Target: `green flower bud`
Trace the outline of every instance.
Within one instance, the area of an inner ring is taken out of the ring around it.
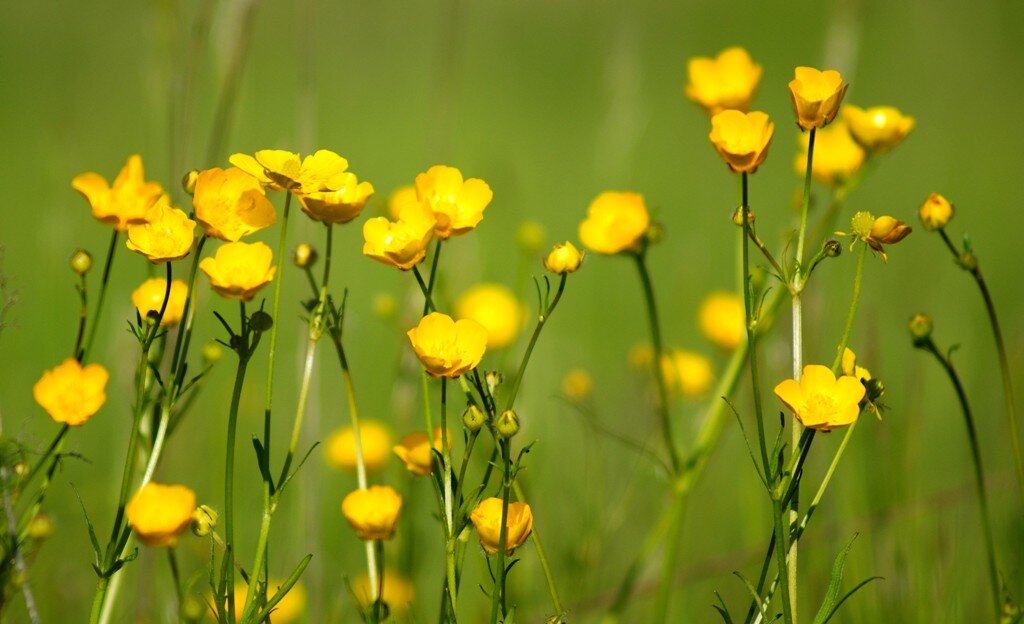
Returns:
[[[82,249],[77,249],[72,255],[70,259],[70,267],[75,274],[82,276],[89,272],[93,262],[91,254],[87,251]]]
[[[468,405],[463,414],[463,424],[467,430],[474,433],[480,430],[487,419],[480,408],[475,405]]]
[[[495,431],[500,438],[509,439],[518,433],[520,426],[518,416],[514,410],[509,409],[504,411],[500,416],[495,424]]]

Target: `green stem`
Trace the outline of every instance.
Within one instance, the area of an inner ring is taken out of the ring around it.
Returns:
[[[434,252],[431,264],[431,272],[424,292],[432,295],[438,273],[437,269],[441,250],[442,242],[440,238],[436,240]],[[425,298],[422,316],[426,316],[433,306],[429,296]],[[422,278],[420,277],[421,283]]]
[[[457,586],[455,576],[455,541],[457,537],[454,530],[454,519],[452,477],[450,443],[448,437],[447,412],[447,377],[441,377],[441,409],[440,414],[442,466],[443,474],[443,489],[444,515],[446,530],[445,564],[448,598],[454,619],[457,612]],[[428,433],[428,440],[433,438]]]
[[[77,332],[72,357],[78,359],[81,355],[81,347],[85,332],[88,314],[87,286],[86,273],[81,273],[79,281],[78,289],[80,300],[79,319]]]
[[[183,587],[181,583],[181,578],[180,571],[174,547],[167,548],[169,565],[171,572],[179,608],[179,610],[184,599]]]
[[[234,460],[238,410],[248,362],[248,354],[240,354],[232,394],[228,422],[226,448],[225,471],[225,499],[224,503],[225,515],[225,530],[224,537],[225,545],[224,562],[222,566],[222,572],[227,599],[227,607],[230,621],[235,622],[234,573],[234,510],[233,499],[234,477]],[[256,568],[251,573],[256,574]]]
[[[812,177],[812,170],[816,133],[816,128],[811,128],[809,132],[807,157],[806,158],[804,182],[801,207],[801,212],[797,248],[795,259],[796,263],[796,270],[795,274],[799,275],[802,269],[810,199],[810,193]]]
[[[561,616],[566,612],[561,601],[547,555],[542,543],[537,527],[535,522],[531,535],[531,539],[533,543],[546,580],[550,597],[557,616]],[[517,500],[525,502],[525,495],[517,479],[513,484],[513,491]]]
[[[424,280],[417,266],[413,266],[413,272],[425,300],[424,305],[425,312],[423,316],[432,311],[436,311],[437,309],[433,302],[431,289]],[[431,281],[433,281],[433,276],[431,276]]]
[[[27,475],[19,484],[19,488],[23,491],[27,490],[33,480],[55,452],[58,447],[69,431],[70,425],[64,424],[60,429],[40,458]]]
[[[512,409],[514,402],[517,397],[526,369],[534,348],[541,332],[545,324],[554,310],[563,294],[567,278],[567,274],[562,274],[558,287],[554,296],[546,308],[540,314],[522,360],[512,383],[512,387],[506,405],[506,409]]]
[[[118,238],[120,233],[115,229],[112,234],[109,245],[104,266],[102,278],[96,306],[93,316],[92,322],[84,348],[79,359],[83,362],[87,360],[88,355],[91,351],[102,314],[105,299]]]
[[[504,612],[506,581],[506,569],[505,562],[508,540],[508,510],[510,499],[511,465],[511,443],[507,440],[501,440],[499,443],[501,450],[503,465],[502,498],[501,524],[499,534],[497,558],[497,567],[494,586],[492,592],[492,606],[490,624],[497,624],[500,610],[504,617]]]
[[[841,339],[837,350],[837,354],[832,366],[833,373],[839,372],[844,352],[848,345],[859,300],[861,289],[864,263],[866,255],[867,244],[860,244],[850,304]]]

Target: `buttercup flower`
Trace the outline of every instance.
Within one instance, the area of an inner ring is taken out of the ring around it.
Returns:
[[[344,515],[361,540],[383,540],[391,538],[395,530],[402,507],[402,497],[390,486],[373,485],[366,489],[358,489],[348,494],[343,500],[341,507]]]
[[[788,84],[798,124],[802,129],[821,128],[829,124],[835,117],[849,84],[844,83],[840,73],[833,70],[822,71],[808,67],[797,67],[794,72],[795,76]]]
[[[433,455],[431,449],[431,444],[425,433],[415,432],[406,436],[392,449],[394,453],[405,465],[409,472],[416,476],[424,476],[430,474],[433,468]],[[442,448],[441,427],[436,427],[433,433],[433,449],[440,452]],[[450,433],[446,436],[450,446],[451,437]]]
[[[150,547],[170,547],[175,545],[182,534],[189,529],[196,504],[196,496],[192,490],[182,485],[165,485],[149,482],[136,492],[125,508],[127,520],[141,541]]]
[[[391,439],[390,430],[382,423],[372,420],[362,420],[360,427],[360,437],[364,464],[367,471],[374,472],[385,466],[390,455]],[[337,468],[354,473],[357,469],[354,429],[351,425],[337,429],[326,442],[326,456],[331,465]]]
[[[387,205],[387,212],[391,219],[398,220],[401,210],[406,204],[419,202],[415,186],[410,185],[397,188],[389,195]]]
[[[513,343],[517,337],[525,319],[525,314],[522,306],[511,291],[503,285],[485,283],[473,287],[461,294],[454,303],[454,316],[458,319],[468,319],[478,322],[487,332],[487,349],[502,348]]]
[[[579,237],[586,247],[598,253],[613,254],[636,248],[650,225],[650,218],[643,197],[637,193],[608,191],[602,193],[590,203],[587,218],[579,225]]]
[[[163,305],[164,297],[167,291],[166,278],[151,278],[142,283],[131,295],[132,301],[140,316],[145,319],[150,312],[157,314]],[[181,321],[188,293],[188,286],[182,279],[172,279],[168,301],[161,322],[161,326],[168,327],[176,325]]]
[[[663,354],[662,369],[669,390],[679,392],[682,396],[690,398],[702,396],[709,391],[715,378],[713,368],[709,359],[699,353],[690,350],[674,348],[668,350]]]
[[[307,593],[305,587],[300,583],[295,583],[275,606],[271,615],[274,624],[293,624],[299,621],[305,610],[307,602]],[[236,583],[234,592],[235,600],[236,622],[240,621],[248,590],[248,584],[242,579]],[[274,596],[284,582],[283,580],[270,578],[267,583],[268,597]]]
[[[547,270],[558,275],[563,275],[574,272],[580,268],[584,258],[584,253],[580,252],[569,240],[564,243],[557,243],[544,259],[544,265]]]
[[[775,386],[774,392],[779,398],[804,426],[824,432],[851,424],[858,418],[860,411],[859,404],[865,393],[865,387],[857,377],[845,375],[837,378],[828,367],[820,365],[809,365],[804,368],[800,381],[788,379]]]
[[[478,533],[481,545],[490,554],[497,554],[501,542],[500,537],[503,500],[492,496],[479,503],[475,509],[471,512],[470,517]],[[532,532],[533,524],[533,515],[529,505],[522,502],[510,502],[508,506],[506,528],[506,555],[510,555],[515,549],[522,545]]]
[[[251,243],[236,242],[222,244],[217,250],[214,256],[205,258],[200,262],[199,267],[208,277],[214,290],[221,296],[249,301],[254,297],[257,292],[272,281],[277,268],[273,266],[273,255],[270,247],[261,242]]]
[[[109,378],[109,373],[103,366],[93,363],[83,367],[75,358],[68,358],[54,368],[44,372],[42,376],[33,386],[33,395],[35,400],[50,416],[56,422],[73,426],[82,425],[99,410],[106,401],[105,389]]]
[[[148,211],[163,194],[162,186],[158,183],[144,180],[144,170],[141,155],[131,155],[111,186],[99,173],[89,172],[78,175],[72,181],[72,187],[86,198],[92,209],[93,216],[99,220],[112,225],[119,231],[125,231],[129,225],[146,223]]]
[[[758,111],[746,113],[735,110],[725,110],[712,116],[712,128],[709,137],[715,149],[733,172],[742,173],[754,173],[764,161],[774,132],[774,125],[765,113]]]
[[[152,206],[147,214],[147,222],[139,225],[130,225],[127,230],[126,246],[131,250],[144,255],[151,263],[158,264],[183,258],[190,252],[194,238],[195,223],[182,210],[170,206],[168,196],[164,195]]]
[[[870,213],[862,211],[855,214],[851,221],[854,235],[862,240],[874,250],[880,254],[883,260],[887,261],[887,255],[883,246],[898,243],[912,232],[912,228],[901,221],[889,216],[875,218]]]
[[[823,184],[834,187],[844,183],[853,177],[864,163],[866,153],[851,137],[848,126],[844,121],[840,120],[828,127],[816,132],[812,171],[812,177]],[[805,175],[809,139],[809,135],[802,134],[797,138],[802,149],[795,159],[795,170],[801,176]]]
[[[858,365],[857,364],[856,354],[850,348],[845,348],[841,360],[841,371],[844,376],[851,376],[863,381],[868,381],[872,379],[871,372],[867,369]]]
[[[912,117],[904,116],[896,107],[880,106],[864,109],[850,104],[842,106],[842,116],[848,125],[853,139],[865,149],[870,152],[883,153],[889,151],[900,143],[913,128],[915,121]]]
[[[686,95],[713,115],[727,109],[744,111],[748,110],[762,74],[762,67],[751,59],[746,50],[741,47],[730,47],[720,52],[715,58],[699,57],[691,58],[688,63],[689,82],[685,88]]]
[[[257,179],[238,168],[232,167],[227,169],[213,168],[200,172],[196,178],[193,199],[196,220],[209,236],[233,242],[276,223],[276,215],[273,205],[265,196],[265,190]]]
[[[423,260],[434,232],[436,219],[432,210],[417,202],[405,204],[401,209],[398,221],[392,222],[384,217],[371,218],[364,223],[363,230],[364,241],[363,254],[378,261],[407,271]]]
[[[417,327],[409,330],[407,335],[418,358],[431,376],[438,377],[456,378],[476,367],[481,361],[487,346],[488,330],[478,322],[470,319],[454,320],[445,314],[434,312],[422,318]]]
[[[393,615],[400,616],[406,613],[414,597],[414,587],[412,583],[398,572],[388,569],[383,572],[383,593],[381,597]],[[377,583],[375,578],[372,582],[367,575],[361,575],[352,581],[351,589],[364,609],[371,605],[371,583]],[[279,618],[275,618],[275,624]]]
[[[301,175],[302,161],[299,154],[283,150],[259,150],[252,155],[237,153],[229,157],[229,162],[233,165],[257,179],[263,185],[273,190],[294,190],[301,187]]]
[[[922,224],[925,229],[930,231],[944,228],[953,217],[955,212],[953,204],[940,194],[932,192],[919,209],[919,217]]]
[[[734,293],[723,291],[717,291],[709,294],[701,301],[698,313],[698,326],[703,335],[715,345],[727,350],[734,350],[746,339],[746,315],[742,299]]]
[[[304,212],[314,220],[329,224],[342,224],[347,223],[358,217],[363,210],[367,201],[374,193],[373,187],[368,181],[359,182],[354,174],[346,172],[339,177],[340,185],[336,190],[320,191],[312,191],[298,196],[300,204]]]
[[[582,369],[572,369],[562,378],[561,388],[566,397],[574,401],[582,401],[586,399],[590,396],[593,386],[593,379],[587,371]]]
[[[479,179],[471,178],[464,181],[460,169],[441,165],[430,167],[427,172],[417,175],[415,185],[419,200],[432,210],[436,219],[435,234],[442,240],[465,233],[475,228],[482,219],[484,211],[493,198],[493,193],[487,183]]]

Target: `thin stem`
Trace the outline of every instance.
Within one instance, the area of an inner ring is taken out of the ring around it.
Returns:
[[[567,278],[567,274],[562,274],[558,287],[554,296],[546,308],[540,314],[522,360],[512,383],[512,387],[506,405],[506,409],[512,409],[515,400],[518,394],[526,369],[534,348],[541,332],[545,324],[554,310],[563,294]]]
[[[81,347],[85,332],[88,314],[87,285],[86,273],[81,273],[79,281],[78,289],[80,300],[79,319],[77,332],[72,357],[78,359],[81,354]]]
[[[80,361],[86,361],[88,355],[91,351],[102,314],[108,284],[119,235],[119,231],[115,229],[112,233],[104,266],[102,278],[96,306],[89,331],[84,350],[81,353]]]
[[[273,387],[277,342],[277,332],[280,322],[280,303],[283,279],[283,272],[279,272],[275,281],[272,308],[272,314],[273,324],[270,330],[268,356],[267,388],[265,397],[264,420],[264,437],[263,441],[264,451],[269,458],[270,454],[272,401],[273,397]],[[286,191],[281,228],[279,236],[277,255],[279,261],[284,258],[287,244],[287,233],[290,210],[291,193]],[[264,492],[265,499],[269,498],[269,492]]]
[[[808,144],[808,148],[806,160],[804,182],[801,207],[801,213],[798,238],[797,249],[795,258],[797,271],[798,274],[802,269],[809,208],[810,200],[810,192],[812,176],[812,170],[816,133],[816,128],[811,128],[809,132]]]
[[[501,449],[503,468],[501,521],[499,535],[497,557],[497,571],[492,592],[492,606],[490,624],[497,624],[500,610],[504,616],[504,610],[506,582],[506,567],[505,562],[508,540],[508,510],[510,499],[511,465],[511,443],[507,440],[500,440],[499,445]]]
[[[184,598],[184,594],[179,567],[174,546],[167,549],[169,566],[171,571],[173,581],[179,609]]]
[[[433,291],[438,273],[437,269],[441,250],[442,242],[440,238],[436,240],[434,252],[431,264],[431,271],[426,288],[425,293],[433,293]],[[424,304],[422,316],[425,316],[433,307],[430,297],[426,297]],[[418,278],[422,281],[422,277]]]
[[[424,296],[425,302],[424,308],[426,311],[424,314],[428,313],[437,309],[432,299],[432,293],[431,289],[424,280],[417,266],[413,266],[413,272],[419,286]]]
[[[58,446],[68,433],[70,426],[64,423],[38,461],[18,486],[23,490],[27,490],[33,480],[54,453]]]
[[[225,515],[225,531],[224,535],[225,549],[222,571],[227,600],[227,608],[230,622],[235,622],[234,571],[234,508],[233,499],[234,477],[234,462],[238,409],[250,354],[240,352],[229,412],[226,447],[225,472],[225,499],[224,503]],[[259,568],[254,568],[251,573],[257,576]]]
[[[547,555],[542,543],[536,524],[535,524],[531,533],[531,539],[534,545],[548,587],[548,591],[551,598],[556,615],[560,616],[564,614],[565,610],[562,604],[548,559]],[[526,502],[525,495],[517,479],[513,484],[513,491],[517,500]]]
[[[847,316],[842,335],[832,367],[834,374],[839,370],[844,352],[848,345],[859,300],[861,289],[864,263],[866,255],[867,244],[861,244],[859,249],[850,305],[848,311]]]
[[[455,576],[455,543],[456,539],[454,521],[452,476],[450,442],[448,438],[447,411],[447,377],[441,377],[441,409],[440,414],[442,466],[443,474],[443,496],[446,532],[445,566],[447,591],[450,608],[454,618],[457,611],[457,586]]]

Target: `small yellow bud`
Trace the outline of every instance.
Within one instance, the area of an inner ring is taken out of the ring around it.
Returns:
[[[839,257],[842,252],[842,245],[836,239],[829,239],[823,244],[825,256],[834,258]]]
[[[953,217],[955,212],[954,205],[941,195],[937,193],[931,193],[919,209],[919,217],[923,227],[930,231],[944,228]]]
[[[387,293],[377,293],[374,297],[372,304],[373,312],[377,317],[383,320],[387,320],[394,317],[397,307],[396,301],[393,296]]]
[[[13,471],[17,477],[22,478],[26,476],[29,472],[29,466],[27,462],[23,461],[19,461],[13,465]]]
[[[933,323],[929,316],[922,314],[917,314],[911,320],[909,324],[909,330],[914,340],[915,344],[920,343],[927,342],[930,338],[933,328]]]
[[[521,223],[516,233],[516,242],[524,253],[532,255],[540,251],[544,243],[545,231],[542,225],[536,221],[528,220]]]
[[[738,206],[732,215],[731,220],[734,225],[741,228],[743,224],[743,218],[744,206]],[[748,206],[747,211],[747,219],[748,223],[753,224],[755,221],[755,216],[752,210]]]
[[[566,397],[575,402],[581,402],[589,398],[593,387],[593,380],[587,371],[580,369],[573,369],[568,372],[563,379],[561,385],[562,391]]]
[[[214,364],[222,358],[223,354],[223,349],[221,345],[213,339],[205,344],[202,350],[202,355],[204,362],[208,365]]]
[[[295,248],[293,252],[293,261],[296,266],[300,268],[308,268],[313,266],[318,259],[318,255],[315,249],[310,245],[306,243],[300,243]]]
[[[54,523],[51,517],[45,513],[37,513],[30,521],[27,530],[29,537],[37,541],[43,540],[51,536],[54,531]]]
[[[201,505],[194,510],[191,520],[191,529],[194,535],[198,537],[204,537],[210,534],[216,526],[219,518],[219,514],[214,509],[207,505]]]
[[[196,186],[199,176],[199,170],[193,169],[185,174],[182,179],[182,187],[185,192],[190,195],[194,195]]]
[[[474,433],[479,431],[485,422],[486,418],[480,408],[475,405],[469,405],[463,413],[463,423],[467,430]]]
[[[88,251],[81,249],[77,249],[72,255],[70,259],[70,267],[75,274],[82,276],[90,271],[92,264],[92,256]]]
[[[584,259],[584,253],[580,252],[569,240],[564,243],[556,244],[544,260],[544,265],[547,270],[558,275],[563,275],[574,272],[579,269]]]
[[[206,608],[203,602],[194,596],[187,596],[183,600],[179,609],[179,615],[183,622],[194,623],[201,621],[206,612]]]
[[[518,416],[514,410],[509,409],[504,411],[499,417],[495,425],[495,430],[498,435],[503,438],[508,439],[516,435],[520,428]]]

